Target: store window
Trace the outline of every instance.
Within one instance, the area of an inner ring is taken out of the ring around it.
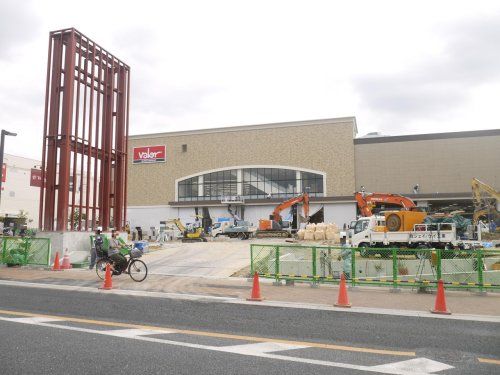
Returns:
[[[202,174],[182,180],[178,182],[178,201],[219,200],[223,197],[239,195],[245,199],[262,199],[270,197],[284,199],[295,196],[307,190],[312,197],[324,196],[324,178],[322,174],[282,168],[243,168],[239,169],[231,169]]]

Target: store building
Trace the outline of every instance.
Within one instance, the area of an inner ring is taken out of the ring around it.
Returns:
[[[495,187],[500,186],[500,129],[495,130],[398,136],[376,136],[359,137],[355,117],[281,123],[130,136],[129,142],[128,187],[128,219],[132,227],[140,226],[144,229],[161,226],[159,222],[178,217],[185,222],[193,222],[198,214],[213,219],[230,216],[228,207],[239,216],[256,224],[260,218],[268,218],[276,205],[286,199],[307,190],[311,197],[311,213],[322,221],[343,225],[355,217],[357,212],[353,194],[363,186],[366,191],[399,193],[412,197],[422,206],[455,204],[459,200],[471,205],[470,180],[476,177]]]

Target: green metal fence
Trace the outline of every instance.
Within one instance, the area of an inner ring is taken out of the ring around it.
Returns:
[[[50,239],[42,238],[14,237],[3,237],[1,240],[1,250],[0,263],[11,265],[43,265],[48,266],[50,262]]]
[[[291,280],[318,283],[338,283],[343,272],[351,285],[378,285],[398,287],[435,288],[438,280],[442,279],[448,288],[485,290],[500,289],[500,250],[492,249],[458,250],[425,249],[353,248],[329,246],[275,245],[251,244],[250,248],[251,258],[251,274],[257,273],[262,277],[278,280]]]

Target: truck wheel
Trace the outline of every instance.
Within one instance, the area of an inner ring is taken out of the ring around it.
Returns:
[[[358,245],[360,256],[364,258],[368,257],[370,255],[368,249],[368,244],[364,243],[362,243]]]
[[[420,260],[430,258],[430,251],[428,250],[429,248],[427,245],[421,244],[416,247],[417,251],[415,252],[415,257]],[[418,251],[419,249],[422,251]]]
[[[238,233],[238,238],[241,240],[245,240],[246,238],[246,237],[245,233],[241,232]]]

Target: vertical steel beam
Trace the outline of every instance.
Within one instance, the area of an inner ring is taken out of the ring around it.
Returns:
[[[49,41],[47,63],[46,89],[45,96],[44,119],[43,137],[42,144],[42,150],[41,173],[41,183],[39,203],[39,229],[42,230],[43,228],[43,214],[44,206],[45,188],[46,168],[45,164],[46,160],[47,144],[47,137],[46,137],[48,125],[48,111],[49,105],[50,83],[52,59],[52,37],[49,33]]]
[[[75,55],[76,43],[73,30],[65,36],[66,47],[65,54],[64,81],[62,106],[61,127],[61,140],[58,185],[57,210],[57,224],[56,228],[59,232],[67,230],[68,216],[69,183],[71,158],[71,141],[73,118],[75,68]]]

